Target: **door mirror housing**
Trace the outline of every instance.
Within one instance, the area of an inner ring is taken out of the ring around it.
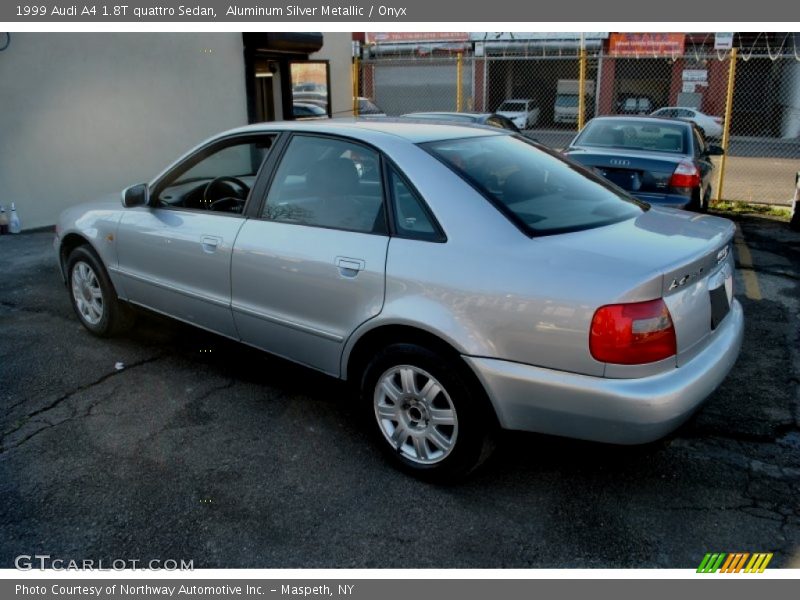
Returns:
[[[725,153],[724,149],[718,145],[709,145],[707,149],[707,154],[710,156],[720,156]]]
[[[122,205],[126,208],[131,208],[139,206],[145,206],[149,205],[149,186],[145,183],[133,185],[122,191],[121,197]]]

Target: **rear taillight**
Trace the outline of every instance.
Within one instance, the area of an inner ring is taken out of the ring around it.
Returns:
[[[719,117],[712,117],[713,121],[715,121],[717,124],[722,125],[723,123],[723,118]]]
[[[683,190],[690,190],[700,186],[701,179],[699,171],[694,164],[688,161],[681,161],[676,168],[670,180],[670,187],[675,188],[683,188]]]
[[[595,311],[590,330],[590,352],[595,359],[601,362],[630,365],[650,363],[668,358],[676,354],[676,337],[673,323],[666,305],[662,299],[652,301],[604,306]]]

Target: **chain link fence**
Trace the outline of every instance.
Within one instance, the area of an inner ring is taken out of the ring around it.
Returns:
[[[688,44],[682,53],[644,52],[635,55],[614,53],[601,44],[591,48],[531,48],[516,43],[497,55],[478,56],[469,48],[420,56],[395,55],[364,59],[358,67],[358,94],[369,97],[389,115],[397,116],[415,112],[500,112],[512,117],[525,134],[557,150],[568,145],[582,123],[597,115],[625,115],[658,113],[669,117],[694,119],[713,143],[727,142],[721,200],[790,204],[795,190],[795,174],[800,168],[800,48],[795,47],[796,34],[778,48],[768,45],[769,38],[758,38],[748,46],[717,52],[706,43]],[[726,127],[730,138],[722,140]],[[733,100],[728,108],[728,92]],[[730,119],[724,120],[730,107]]]

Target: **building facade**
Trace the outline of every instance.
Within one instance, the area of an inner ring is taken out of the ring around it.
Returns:
[[[306,34],[248,34],[220,32],[203,33],[13,33],[0,58],[0,206],[15,202],[24,230],[52,225],[62,209],[152,178],[186,150],[219,131],[257,121],[292,117],[293,89],[309,73],[322,73],[326,110],[331,114],[352,114],[351,34],[347,33]]]

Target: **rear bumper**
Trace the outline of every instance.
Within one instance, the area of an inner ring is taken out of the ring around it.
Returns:
[[[687,208],[693,199],[689,196],[673,194],[640,193],[636,192],[628,192],[636,198],[651,204],[673,208]]]
[[[612,379],[574,374],[489,358],[465,357],[485,387],[502,427],[509,429],[529,431],[604,442],[623,444],[645,443],[661,438],[684,422],[721,383],[735,363],[741,347],[744,323],[741,305],[734,299],[729,314],[721,324],[708,346],[685,365],[657,375],[633,379]]]

